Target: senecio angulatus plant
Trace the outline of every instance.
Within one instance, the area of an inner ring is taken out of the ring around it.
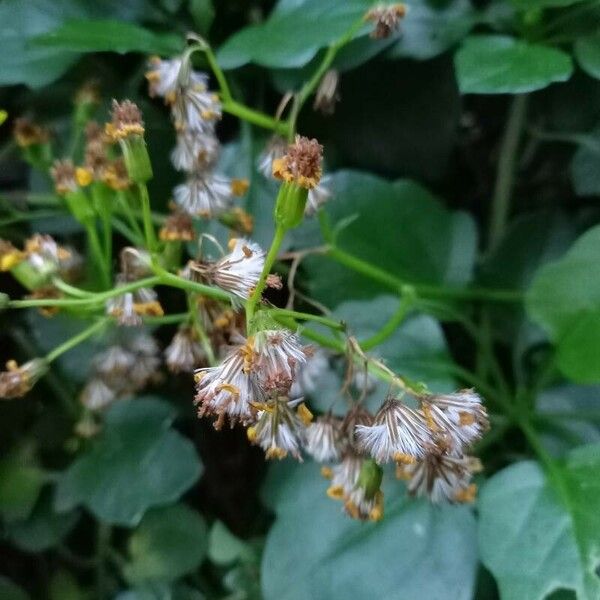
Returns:
[[[417,302],[417,292],[410,286],[403,287],[401,310],[378,334],[363,343],[352,335],[352,323],[345,324],[325,316],[276,307],[265,298],[266,289],[288,287],[292,295],[293,283],[273,271],[286,235],[307,219],[325,220],[322,206],[336,195],[323,171],[323,145],[296,132],[296,119],[306,100],[315,94],[314,108],[331,113],[339,99],[337,74],[331,67],[334,56],[366,21],[373,26],[372,37],[379,39],[396,34],[407,11],[403,4],[372,8],[325,56],[312,78],[272,118],[236,101],[206,41],[192,34],[181,56],[149,59],[147,75],[150,97],[162,99],[170,111],[177,142],[169,157],[182,180],[173,190],[169,216],[153,213],[147,185],[164,157],[148,155],[142,110],[128,99],[114,99],[107,123],[94,121],[100,91],[90,84],[76,97],[75,142],[71,156],[55,157],[50,132],[23,118],[16,122],[15,139],[29,163],[52,178],[57,196],[87,234],[87,257],[43,234],[35,234],[20,248],[7,241],[0,241],[0,266],[30,292],[25,299],[1,298],[4,309],[39,308],[48,318],[61,311],[89,319],[91,325],[43,357],[33,358],[20,366],[12,359],[0,375],[0,398],[21,398],[47,371],[54,360],[87,339],[117,325],[112,344],[95,356],[87,383],[81,391],[75,432],[83,438],[94,437],[102,427],[102,412],[113,403],[152,384],[160,376],[161,348],[142,325],[175,324],[172,340],[162,353],[167,370],[194,376],[197,417],[211,419],[215,428],[244,426],[249,442],[262,448],[267,459],[310,457],[323,465],[321,471],[329,481],[328,496],[342,502],[347,515],[360,520],[380,520],[383,516],[384,465],[392,464],[412,495],[428,497],[432,502],[472,502],[477,491],[471,477],[482,467],[470,450],[489,428],[482,397],[473,388],[439,395],[389,369],[372,351],[394,331]],[[252,240],[253,219],[235,202],[248,191],[248,181],[229,178],[219,172],[217,124],[225,111],[273,133],[256,166],[261,175],[280,182],[273,213],[274,228],[271,246],[265,250]],[[303,397],[314,392],[318,375],[334,353],[345,361],[347,375],[339,396],[347,401],[345,413],[314,414]],[[165,315],[160,293],[168,287],[180,290],[187,298],[187,312]],[[198,233],[198,223],[214,220],[226,225],[231,233],[226,249],[211,235]],[[387,391],[374,415],[363,404],[372,380],[384,380]],[[211,90],[209,74],[193,70],[194,54],[204,54],[220,89]],[[129,242],[118,254],[118,271],[114,273],[113,246],[115,230]],[[357,266],[363,274],[378,273],[378,268],[345,256],[346,266]],[[76,286],[87,261],[94,275],[87,287]],[[184,258],[187,247],[198,249],[191,259]]]

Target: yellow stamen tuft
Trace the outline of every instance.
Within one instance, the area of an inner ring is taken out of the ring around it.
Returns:
[[[405,481],[407,481],[411,479],[411,474],[406,470],[406,466],[405,465],[397,464],[395,474],[397,479]]]
[[[457,502],[464,503],[471,503],[475,501],[477,493],[477,488],[476,484],[471,484],[465,488],[460,490],[455,494],[454,498]]]
[[[164,316],[164,311],[162,307],[158,301],[151,301],[153,302],[136,303],[135,302],[133,306],[135,313],[141,316]]]
[[[2,272],[9,271],[21,262],[23,261],[26,256],[25,253],[15,248],[15,249],[8,252],[0,256],[0,271]]]
[[[80,187],[85,187],[91,184],[93,180],[93,174],[91,170],[83,167],[77,167],[75,171],[75,178],[77,182]]]
[[[252,443],[256,442],[257,436],[256,428],[252,426],[247,428],[246,432],[247,436],[247,439]]]
[[[268,459],[274,459],[281,460],[287,456],[287,451],[277,447],[273,447],[266,450],[265,457]]]
[[[301,403],[297,409],[297,414],[306,427],[311,423],[313,419],[313,415],[304,403]]]
[[[464,412],[460,412],[459,415],[459,422],[461,426],[469,426],[474,424],[475,422],[475,418],[473,414],[472,413]]]
[[[328,480],[332,479],[333,475],[333,472],[331,468],[326,466],[322,466],[320,472],[321,472],[321,476]]]
[[[344,491],[342,486],[340,485],[333,485],[335,486],[330,486],[327,490],[327,496],[333,499],[338,500],[343,500],[344,498]]]
[[[231,191],[234,196],[240,197],[246,194],[248,190],[249,186],[249,181],[246,179],[233,179],[231,182]]]
[[[239,398],[240,392],[239,388],[231,384],[227,383],[224,383],[217,386],[217,390],[220,391],[225,391],[229,393],[235,399]]]
[[[396,463],[407,465],[414,464],[416,461],[415,457],[407,454],[398,452],[394,454],[393,458]]]
[[[231,238],[228,242],[228,244],[227,245],[229,250],[232,251],[234,248],[237,242],[237,238]]]

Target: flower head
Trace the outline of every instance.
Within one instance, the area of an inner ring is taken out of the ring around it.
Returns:
[[[273,160],[280,159],[285,155],[288,145],[286,140],[280,136],[274,135],[269,141],[257,160],[257,169],[264,177],[269,179],[273,177]]]
[[[192,175],[185,184],[177,185],[173,191],[174,201],[181,210],[193,216],[199,216],[210,218],[220,215],[230,207],[233,199],[234,191],[230,180],[221,176],[204,172],[199,172]]]
[[[61,195],[76,191],[79,187],[77,179],[77,173],[73,163],[69,158],[64,160],[56,160],[50,170],[50,174],[54,182],[56,192]]]
[[[16,266],[26,258],[26,253],[17,249],[12,243],[4,239],[0,239],[0,272],[9,271]]]
[[[331,415],[326,415],[319,418],[308,426],[306,433],[306,451],[318,462],[332,462],[340,459],[342,449],[341,434],[341,420]]]
[[[144,125],[141,112],[137,105],[129,100],[125,100],[121,102],[113,100],[112,105],[111,118],[111,122],[106,125],[105,131],[110,140],[117,141],[128,138],[132,136],[143,136],[144,132]]]
[[[95,377],[89,380],[83,389],[80,396],[80,401],[84,407],[91,411],[98,411],[103,409],[110,405],[115,400],[116,396],[115,391],[110,387],[100,378]]]
[[[316,139],[310,139],[297,135],[293,144],[289,146],[286,153],[283,157],[273,160],[272,165],[272,173],[275,178],[288,182],[293,182],[302,188],[311,189],[317,186],[320,180],[322,173],[321,165],[323,148]]]
[[[42,359],[37,358],[29,361],[20,366],[13,360],[9,360],[6,364],[6,371],[0,372],[0,398],[5,399],[11,399],[21,397],[31,390],[35,383],[46,373],[48,366],[46,361]]]
[[[117,318],[120,325],[129,326],[138,326],[142,324],[141,316],[162,316],[164,312],[153,289],[143,287],[133,291],[126,292],[118,296],[113,297],[108,300],[106,306],[106,313]],[[126,285],[127,281],[122,275],[117,275],[117,279],[116,288]]]
[[[165,60],[155,56],[150,58],[149,63],[149,68],[145,75],[149,83],[149,90],[150,96],[172,97],[179,85],[178,81],[183,62],[181,58],[177,58]],[[193,85],[201,84],[206,85],[208,78],[206,74],[194,71],[190,71],[188,75],[188,81]]]
[[[446,502],[466,502],[473,501],[476,491],[476,486],[470,483],[472,474],[480,470],[481,466],[478,460],[471,457],[460,455],[450,455],[443,452],[431,452],[412,464],[397,465],[397,476],[408,481],[408,490],[411,495],[421,497],[426,497],[435,503]]]
[[[28,119],[24,118],[19,118],[15,120],[13,133],[16,142],[19,147],[24,148],[34,145],[43,144],[48,142],[50,137],[48,129],[34,123]]]
[[[381,5],[369,10],[365,16],[365,20],[374,23],[375,27],[371,34],[374,39],[383,39],[389,37],[398,29],[400,22],[405,16],[407,12],[407,6],[401,3],[390,5]]]
[[[334,112],[336,103],[339,101],[340,97],[338,90],[339,80],[339,72],[334,69],[330,69],[325,74],[322,79],[316,92],[315,99],[313,105],[313,109],[326,115],[330,115]]]
[[[432,443],[431,433],[427,426],[426,421],[420,413],[393,398],[388,398],[384,403],[376,415],[372,425],[356,425],[356,433],[360,446],[379,463],[383,463],[393,460],[400,462],[407,460],[411,461],[426,454]]]
[[[29,263],[39,274],[50,274],[61,270],[64,266],[69,264],[72,255],[71,251],[59,245],[51,236],[42,234],[35,234],[25,242],[25,252]]]
[[[192,172],[200,170],[205,170],[212,167],[218,157],[219,149],[219,143],[212,132],[198,132],[190,130],[178,131],[176,145],[171,154],[171,160],[176,170],[188,172]]]
[[[294,380],[297,367],[306,361],[306,354],[297,335],[286,329],[263,330],[255,334],[254,343],[254,350],[256,354],[258,364],[264,379],[280,377],[284,376],[289,379],[290,383]]]
[[[329,368],[329,362],[326,353],[319,348],[309,347],[305,347],[304,352],[306,357],[306,361],[298,366],[295,379],[293,381],[290,394],[293,399],[304,395],[310,394],[316,390],[319,378]]]
[[[159,236],[162,241],[191,241],[195,238],[195,233],[191,216],[188,214],[175,209],[166,220],[159,232]]]
[[[205,358],[205,354],[201,346],[197,340],[197,336],[192,328],[188,327],[181,327],[174,336],[171,342],[164,351],[165,361],[169,370],[174,373],[185,372],[192,372]]]

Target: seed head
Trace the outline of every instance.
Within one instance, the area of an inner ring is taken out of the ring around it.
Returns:
[[[322,173],[321,163],[323,146],[315,139],[310,139],[297,135],[294,143],[289,146],[285,155],[278,159],[274,159],[272,163],[272,173],[275,178],[288,182],[294,182],[299,186],[307,189],[311,189],[317,186],[320,180]]]

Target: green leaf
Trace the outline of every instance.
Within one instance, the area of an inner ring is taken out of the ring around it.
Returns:
[[[29,597],[27,593],[5,576],[0,575],[0,597],[4,600],[29,600]]]
[[[462,93],[496,94],[505,93],[518,94],[542,89],[555,82],[562,82],[568,80],[572,73],[573,68],[571,57],[560,50],[536,44],[532,44],[509,37],[497,35],[478,35],[468,37],[455,56],[455,63],[459,87]]]
[[[249,555],[253,555],[253,552],[249,545],[232,534],[226,526],[220,521],[215,521],[210,531],[208,547],[208,554],[211,561],[218,565],[227,565],[236,561]]]
[[[207,529],[204,521],[198,513],[184,505],[179,504],[161,508],[153,509],[147,513],[131,536],[128,544],[130,560],[125,567],[125,576],[130,582],[135,583],[151,580],[173,581],[197,569],[205,557],[207,549]]]
[[[265,600],[304,600],[308,598],[326,598],[330,600],[395,600],[416,600],[440,598],[447,600],[468,600],[472,598],[477,563],[475,522],[470,509],[463,506],[433,506],[427,502],[410,500],[405,497],[400,482],[383,482],[386,499],[386,516],[379,523],[360,523],[343,515],[340,504],[326,497],[327,482],[320,477],[318,467],[311,463],[291,467],[284,464],[272,468],[266,491],[271,490],[270,502],[276,511],[276,520],[268,535],[262,565],[263,592]]]
[[[117,402],[107,413],[103,432],[85,454],[72,463],[58,484],[56,499],[56,506],[59,511],[68,510],[81,503],[100,519],[107,522],[127,526],[135,526],[150,507],[167,504],[177,500],[198,478],[201,472],[201,466],[193,445],[170,427],[175,415],[173,409],[167,404],[151,397]]]
[[[338,39],[367,11],[371,3],[369,0],[334,0],[324,3],[320,0],[306,0],[302,3],[294,2],[280,7],[263,23],[247,27],[229,38],[220,48],[217,57],[222,68],[227,69],[237,68],[251,62],[272,68],[297,68],[307,63],[316,55],[317,51]]]
[[[146,584],[133,589],[121,592],[116,596],[114,600],[205,600],[206,597],[200,592],[185,585],[178,585],[172,586],[162,582],[160,583]]]
[[[469,0],[451,0],[436,4],[427,0],[413,0],[406,2],[409,10],[401,24],[399,38],[386,53],[386,58],[412,58],[420,60],[426,60],[441,54],[465,37],[476,23],[478,18]]]
[[[589,230],[579,238],[563,258],[540,269],[529,290],[526,299],[526,306],[530,317],[543,326],[557,346],[557,364],[565,375],[580,383],[592,383],[600,381],[600,225]]]
[[[571,173],[576,195],[585,196],[600,195],[600,170],[597,168],[600,160],[600,127],[596,127],[593,131],[588,134],[579,137],[580,144],[573,158],[571,165]]]
[[[511,3],[517,8],[524,10],[529,10],[543,8],[551,8],[566,7],[583,1],[585,0],[511,0]]]
[[[42,552],[55,545],[66,536],[75,524],[78,516],[74,513],[65,513],[61,514],[54,511],[51,494],[44,491],[32,512],[26,520],[14,522],[8,526],[7,533],[15,545],[24,550],[33,553]]]
[[[537,463],[528,461],[513,465],[496,474],[482,488],[479,503],[479,544],[483,563],[494,575],[498,582],[503,600],[541,600],[554,591],[560,589],[573,589],[579,600],[595,600],[600,597],[600,579],[596,571],[599,565],[598,544],[600,537],[600,514],[597,509],[597,499],[600,492],[600,446],[596,445],[577,449],[571,453],[565,465],[558,467],[556,476],[562,492],[558,493]]]
[[[575,56],[582,69],[589,75],[600,80],[600,34],[596,35],[577,39],[574,46]]]
[[[37,467],[25,464],[16,459],[5,459],[0,464],[0,515],[9,522],[27,519],[33,510],[45,481],[45,477],[43,471]]]
[[[33,38],[32,44],[42,47],[82,53],[91,52],[113,52],[122,53],[135,52],[171,55],[181,51],[183,44],[181,36],[174,34],[159,34],[134,24],[118,21],[106,20],[92,21],[76,20],[67,22],[59,28],[43,35]]]
[[[353,171],[336,172],[332,185],[335,197],[325,206],[332,226],[351,215],[358,215],[356,219],[340,232],[336,244],[340,248],[410,283],[433,283],[459,286],[467,283],[471,278],[476,248],[476,228],[470,216],[461,212],[452,212],[443,207],[438,199],[418,184],[407,179],[391,183],[375,176]],[[349,298],[369,298],[389,290],[382,285],[339,265],[331,259],[320,256],[306,260],[304,264],[310,276],[309,288],[312,296],[332,307]]]
[[[189,0],[188,9],[194,20],[194,24],[201,35],[207,35],[210,30],[212,24],[215,16],[215,11],[212,0]]]

